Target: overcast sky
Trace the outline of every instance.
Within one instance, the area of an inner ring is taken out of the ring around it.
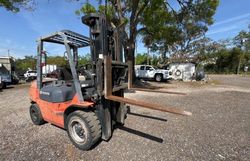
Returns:
[[[88,36],[88,28],[81,23],[80,17],[76,16],[74,11],[80,8],[80,3],[70,3],[63,0],[39,0],[35,11],[31,12],[23,10],[20,12],[15,14],[5,10],[4,8],[0,8],[0,56],[7,56],[7,51],[9,50],[12,56],[21,58],[25,55],[36,55],[36,39],[40,36],[46,35],[63,29],[67,29],[78,32],[84,35]],[[205,35],[215,40],[225,39],[234,37],[241,30],[246,30],[250,21],[250,0],[221,0],[220,4],[214,17],[215,23],[209,27],[209,31]],[[46,45],[45,48],[51,53],[56,55],[63,54],[64,48],[50,45]],[[138,45],[137,52],[139,53],[146,52],[146,48],[138,41]],[[85,54],[89,52],[88,48],[81,50],[81,54]]]

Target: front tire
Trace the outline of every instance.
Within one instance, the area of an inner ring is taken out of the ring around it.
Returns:
[[[162,74],[156,74],[155,79],[155,81],[160,82],[164,79],[163,78]]]
[[[32,122],[36,125],[41,125],[45,123],[45,122],[42,116],[39,106],[36,104],[32,104],[30,107],[30,115]]]
[[[70,139],[76,147],[82,150],[89,150],[101,137],[101,127],[100,122],[94,112],[89,112],[79,111],[79,110],[72,113],[67,117],[66,126],[68,134],[68,135]]]

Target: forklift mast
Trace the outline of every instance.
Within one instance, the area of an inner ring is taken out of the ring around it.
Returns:
[[[114,28],[113,29],[108,21],[107,23],[106,17],[103,15],[92,14],[82,17],[82,22],[88,26],[90,30],[90,43],[92,60],[93,68],[93,73],[96,73],[96,80],[97,90],[100,95],[103,91],[106,96],[111,94],[113,92],[123,89],[127,88],[128,68],[128,64],[124,60],[123,50],[120,36]]]
[[[90,40],[93,62],[96,66],[95,71],[97,80],[96,85],[98,86],[97,90],[101,93],[103,91],[104,96],[106,100],[117,102],[133,105],[135,105],[151,109],[183,115],[192,115],[192,113],[187,111],[182,110],[171,107],[167,107],[156,104],[149,103],[132,99],[124,98],[124,89],[130,89],[139,90],[132,87],[132,62],[130,61],[125,62],[124,57],[125,49],[121,40],[123,39],[122,36],[123,34],[119,33],[116,29],[112,28],[110,24],[106,19],[104,15],[90,14],[92,15],[82,16],[82,22],[90,27]],[[184,93],[166,91],[165,93],[173,94],[177,94],[184,95]],[[162,91],[158,91],[162,93]]]
[[[124,103],[108,100],[107,97],[111,95],[115,95],[119,97],[124,97],[124,91],[127,87],[128,69],[128,64],[123,61],[123,57],[122,46],[120,42],[120,37],[115,37],[114,35],[117,31],[112,28],[110,24],[103,15],[92,14],[82,17],[82,22],[88,26],[90,31],[90,42],[92,62],[92,72],[96,75],[95,80],[96,90],[100,98],[100,102],[97,106],[97,113],[99,117],[100,121],[102,125],[102,139],[107,140],[111,137],[112,133],[113,127],[117,122],[123,124],[127,113],[127,109]]]

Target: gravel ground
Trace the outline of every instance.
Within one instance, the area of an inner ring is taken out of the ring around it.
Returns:
[[[20,85],[5,90],[0,93],[0,160],[6,161],[17,160],[73,160],[137,160],[179,160],[233,160],[237,161],[250,160],[250,77],[230,76],[219,76],[214,75],[210,76],[212,83],[182,83],[178,82],[162,83],[159,85],[165,89],[188,92],[187,96],[140,92],[126,94],[127,97],[140,99],[161,104],[175,106],[190,111],[194,114],[190,117],[180,116],[146,109],[138,107],[131,106],[132,114],[129,115],[126,121],[125,127],[116,129],[113,134],[113,136],[109,142],[102,141],[91,150],[86,152],[76,149],[71,143],[65,131],[50,124],[46,124],[42,126],[36,126],[32,124],[29,117],[28,108],[30,104],[28,94],[28,85]]]

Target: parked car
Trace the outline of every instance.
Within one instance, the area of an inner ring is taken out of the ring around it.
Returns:
[[[136,77],[140,78],[149,79],[153,79],[158,82],[160,82],[164,80],[166,80],[170,78],[169,73],[169,71],[168,70],[160,69],[155,69],[153,66],[149,65],[136,65],[135,67],[135,71]]]
[[[26,73],[24,75],[24,76],[26,80],[32,80],[36,79],[37,75],[37,72],[34,70],[30,70],[26,71]]]

